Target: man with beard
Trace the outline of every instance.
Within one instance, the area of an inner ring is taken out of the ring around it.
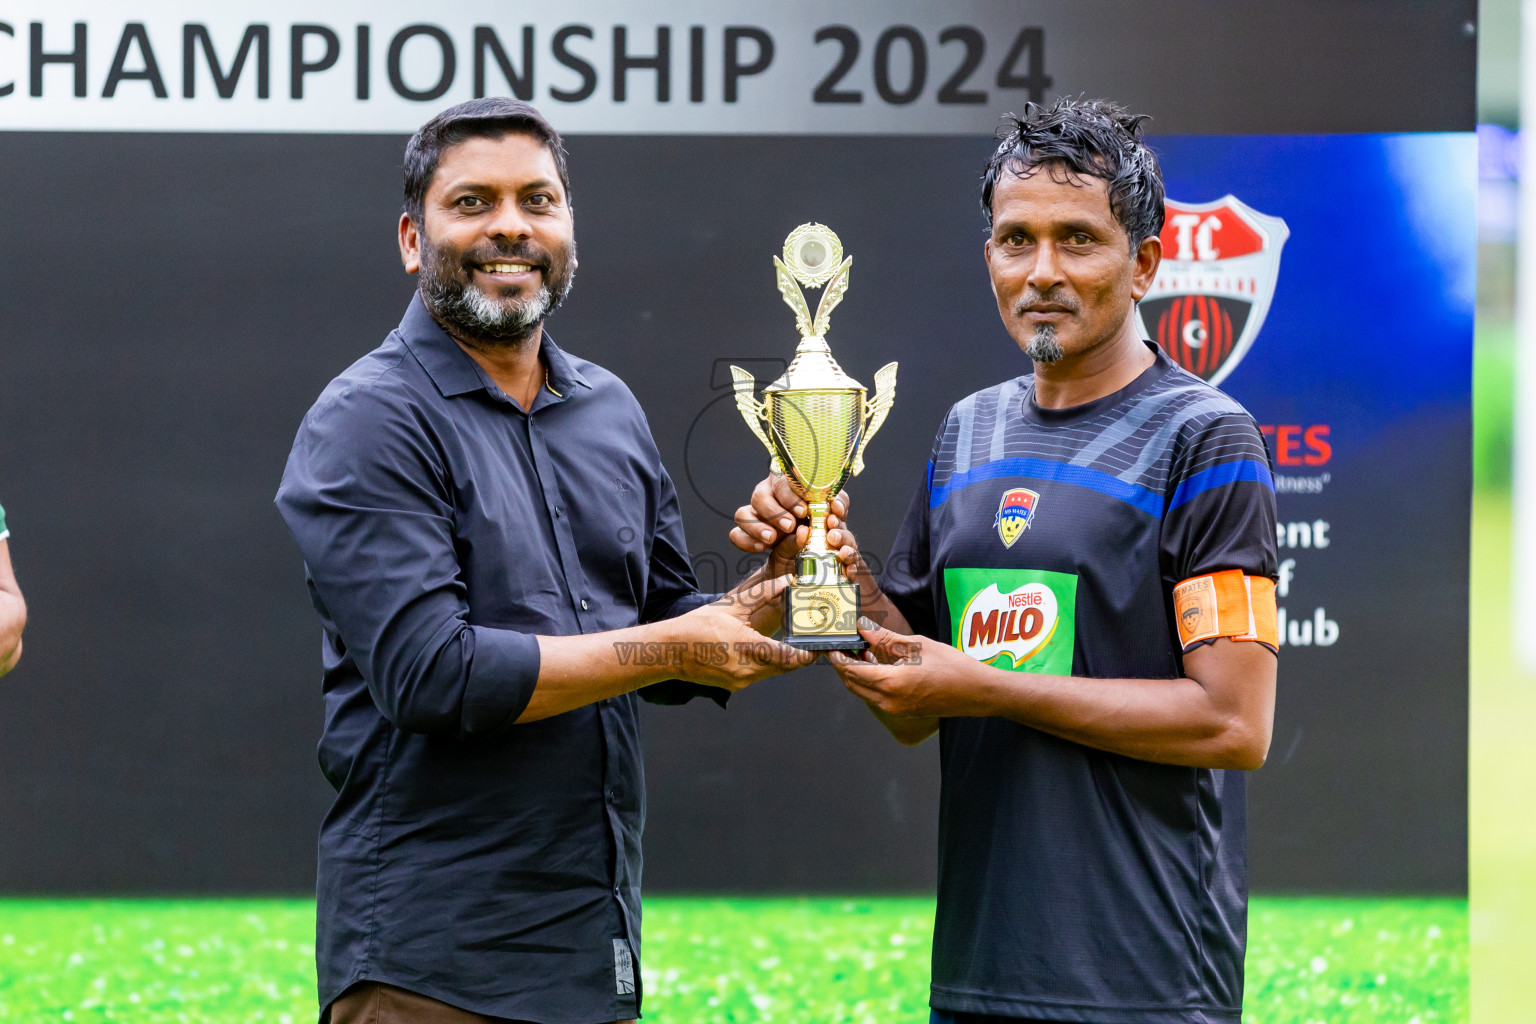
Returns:
[[[629,1020],[639,1016],[640,840],[644,798],[635,690],[660,686],[664,703],[685,699],[691,686],[719,695],[814,659],[762,637],[776,628],[782,558],[718,601],[697,592],[683,536],[677,498],[636,400],[614,375],[557,347],[542,324],[568,293],[576,266],[569,181],[561,138],[534,108],[496,97],[457,105],[424,125],[406,146],[400,256],[420,286],[398,330],[329,385],[303,420],[276,501],[304,556],[311,598],[323,625],[325,724],[318,757],[337,795],[319,836],[317,956],[321,1018],[334,1024],[496,1021],[583,1024]]]
[[[1154,283],[1165,197],[1157,161],[1140,137],[1140,120],[1110,103],[1064,100],[1007,121],[983,179],[981,203],[990,228],[984,254],[1002,322],[1035,371],[973,394],[949,411],[881,579],[869,576],[846,529],[830,537],[860,583],[871,653],[863,660],[831,655],[845,683],[902,743],[916,744],[939,732],[942,773],[938,896],[930,997],[933,1024],[983,1024],[1016,1020],[1119,1024],[1237,1024],[1241,1014],[1247,899],[1244,774],[1264,762],[1271,736],[1277,670],[1275,507],[1270,459],[1254,421],[1235,401],[1177,366],[1137,332],[1135,305]],[[737,515],[737,546],[761,551],[794,524],[791,494],[770,478]]]

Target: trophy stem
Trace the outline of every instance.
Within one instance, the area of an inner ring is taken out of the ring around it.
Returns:
[[[826,502],[808,502],[808,515],[810,522],[810,532],[806,546],[799,554],[796,561],[797,583],[829,583],[839,574],[836,558],[826,547],[826,518],[829,506]]]
[[[826,540],[827,502],[807,502],[811,527],[807,544],[795,560],[795,581],[784,592],[784,643],[805,650],[862,652],[868,645],[857,631],[860,601],[858,588],[845,575],[836,555],[828,550]]]
[[[808,540],[805,550],[813,554],[825,554],[829,552],[826,543],[826,518],[829,508],[829,502],[809,502],[808,507],[808,514],[810,522],[810,531]]]

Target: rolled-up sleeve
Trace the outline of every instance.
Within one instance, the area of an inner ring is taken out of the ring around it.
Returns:
[[[539,673],[539,647],[534,635],[470,624],[466,588],[455,551],[448,473],[427,421],[401,395],[357,386],[324,397],[307,415],[291,452],[275,502],[303,554],[314,599],[322,615],[329,618],[382,713],[395,727],[411,732],[442,734],[483,734],[511,726],[528,703]]]

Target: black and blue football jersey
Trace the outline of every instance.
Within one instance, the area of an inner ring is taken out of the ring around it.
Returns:
[[[1274,579],[1277,563],[1272,464],[1258,428],[1238,402],[1180,368],[1154,347],[1155,363],[1123,390],[1082,406],[1051,411],[1036,404],[1030,375],[973,394],[951,408],[938,433],[925,484],[918,488],[882,577],[882,586],[917,631],[1005,670],[1106,678],[1179,678],[1184,671],[1171,594],[1177,582],[1228,568]],[[1105,1024],[1181,1024],[1239,1021],[1246,936],[1247,884],[1244,773],[1159,764],[1092,749],[1001,718],[953,718],[942,721],[939,892],[933,959],[932,1006],[950,1011]]]

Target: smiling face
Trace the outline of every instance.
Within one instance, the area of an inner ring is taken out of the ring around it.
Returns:
[[[1035,362],[1050,364],[1071,360],[1135,338],[1134,303],[1148,292],[1160,258],[1160,243],[1154,235],[1132,251],[1127,233],[1110,208],[1106,181],[1089,177],[1071,177],[1058,165],[1041,165],[1024,174],[1004,173],[993,195],[993,229],[986,246],[986,258],[1000,314],[1010,335]]]
[[[569,290],[576,266],[572,213],[552,154],[537,138],[522,134],[508,134],[500,138],[475,137],[444,150],[427,189],[419,226],[406,215],[400,221],[400,246],[406,271],[420,274],[420,290],[429,311],[455,335],[468,342],[516,346],[535,336],[543,319],[557,307]]]

